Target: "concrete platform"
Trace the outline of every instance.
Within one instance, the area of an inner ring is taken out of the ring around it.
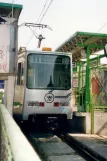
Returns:
[[[90,134],[91,134],[92,128],[92,126],[91,121],[92,121],[91,117],[91,113],[81,112],[76,112],[76,110],[73,114],[73,119],[69,121],[69,123],[71,127],[72,128],[77,132],[81,133]],[[101,135],[103,135],[107,136],[107,112],[97,111],[95,111],[94,114],[94,134]]]
[[[86,135],[88,134],[69,134],[71,137],[75,139],[75,142],[76,140],[78,145],[78,142],[82,144],[80,144],[82,148],[82,146],[83,146],[92,151],[97,155],[102,157],[102,159],[106,161],[107,159],[107,136],[89,135],[91,134]]]
[[[65,155],[61,155],[63,156],[50,156],[49,159],[51,161],[79,161],[77,160],[81,161],[85,161],[85,160],[77,155],[67,155],[69,156]]]

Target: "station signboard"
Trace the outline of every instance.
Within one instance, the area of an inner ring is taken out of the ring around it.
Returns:
[[[76,65],[76,62],[72,62],[72,67],[74,68],[78,67]]]
[[[78,78],[76,77],[74,77],[73,80],[72,84],[73,82],[73,88],[77,88],[78,86]]]

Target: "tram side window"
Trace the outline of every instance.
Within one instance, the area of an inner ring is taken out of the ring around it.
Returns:
[[[22,62],[21,74],[21,85],[24,85],[24,64]]]
[[[17,78],[17,85],[23,85],[23,64],[22,63],[18,63]]]

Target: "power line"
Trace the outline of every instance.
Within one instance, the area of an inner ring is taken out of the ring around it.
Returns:
[[[38,18],[36,23],[38,23],[39,20],[45,8],[48,1],[49,0],[46,0],[45,4]]]
[[[36,36],[37,33],[29,26],[30,29],[35,37],[38,38],[37,34]],[[36,34],[35,35],[35,33],[36,33]]]
[[[104,28],[107,24],[106,22],[97,32],[98,32]]]
[[[48,6],[46,10],[45,11],[45,12],[39,22],[40,24],[46,14],[53,1],[54,0],[51,0],[51,1]],[[37,23],[39,19],[43,12],[43,11],[45,8],[48,1],[49,0],[47,0],[43,8],[37,21]],[[28,46],[32,39],[34,35],[35,34],[32,34],[26,46]],[[36,31],[36,30],[35,29],[35,31]]]
[[[42,10],[36,22],[37,24],[39,20],[47,4],[48,0],[46,0],[46,1]],[[26,45],[26,48],[28,46],[32,39],[34,35],[35,34],[32,34],[29,39],[29,40]],[[36,30],[35,31],[36,33]]]
[[[53,1],[54,0],[51,0],[51,1],[48,6],[45,12],[39,22],[40,24],[46,14]]]

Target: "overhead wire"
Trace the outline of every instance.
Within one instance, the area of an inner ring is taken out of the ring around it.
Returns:
[[[47,4],[48,0],[46,0],[46,1],[40,14],[36,22],[37,24],[43,12],[44,11]],[[34,35],[35,34],[32,34],[29,39],[26,45],[26,48],[28,46],[32,39]],[[37,28],[35,31],[36,33]]]
[[[37,36],[37,32],[36,34],[35,31],[29,26],[28,25],[29,28],[32,32],[35,37],[38,38]]]
[[[106,22],[97,32],[101,31],[107,24]]]
[[[48,1],[49,0],[46,0],[45,4],[42,10],[38,19],[36,23],[41,23],[41,22],[46,14],[53,1],[54,0],[51,0],[51,1],[47,7],[47,10],[46,8],[45,12],[41,18],[41,20],[40,17],[42,14],[45,8]],[[32,39],[34,35],[35,34],[32,34],[26,46],[28,46]],[[35,31],[36,33],[37,28]],[[38,20],[40,19],[40,21]]]
[[[39,22],[40,24],[46,14],[53,1],[54,0],[51,0],[51,1],[48,6],[45,12]]]
[[[36,23],[38,23],[39,20],[47,4],[48,0],[46,0],[45,4],[38,18]]]

